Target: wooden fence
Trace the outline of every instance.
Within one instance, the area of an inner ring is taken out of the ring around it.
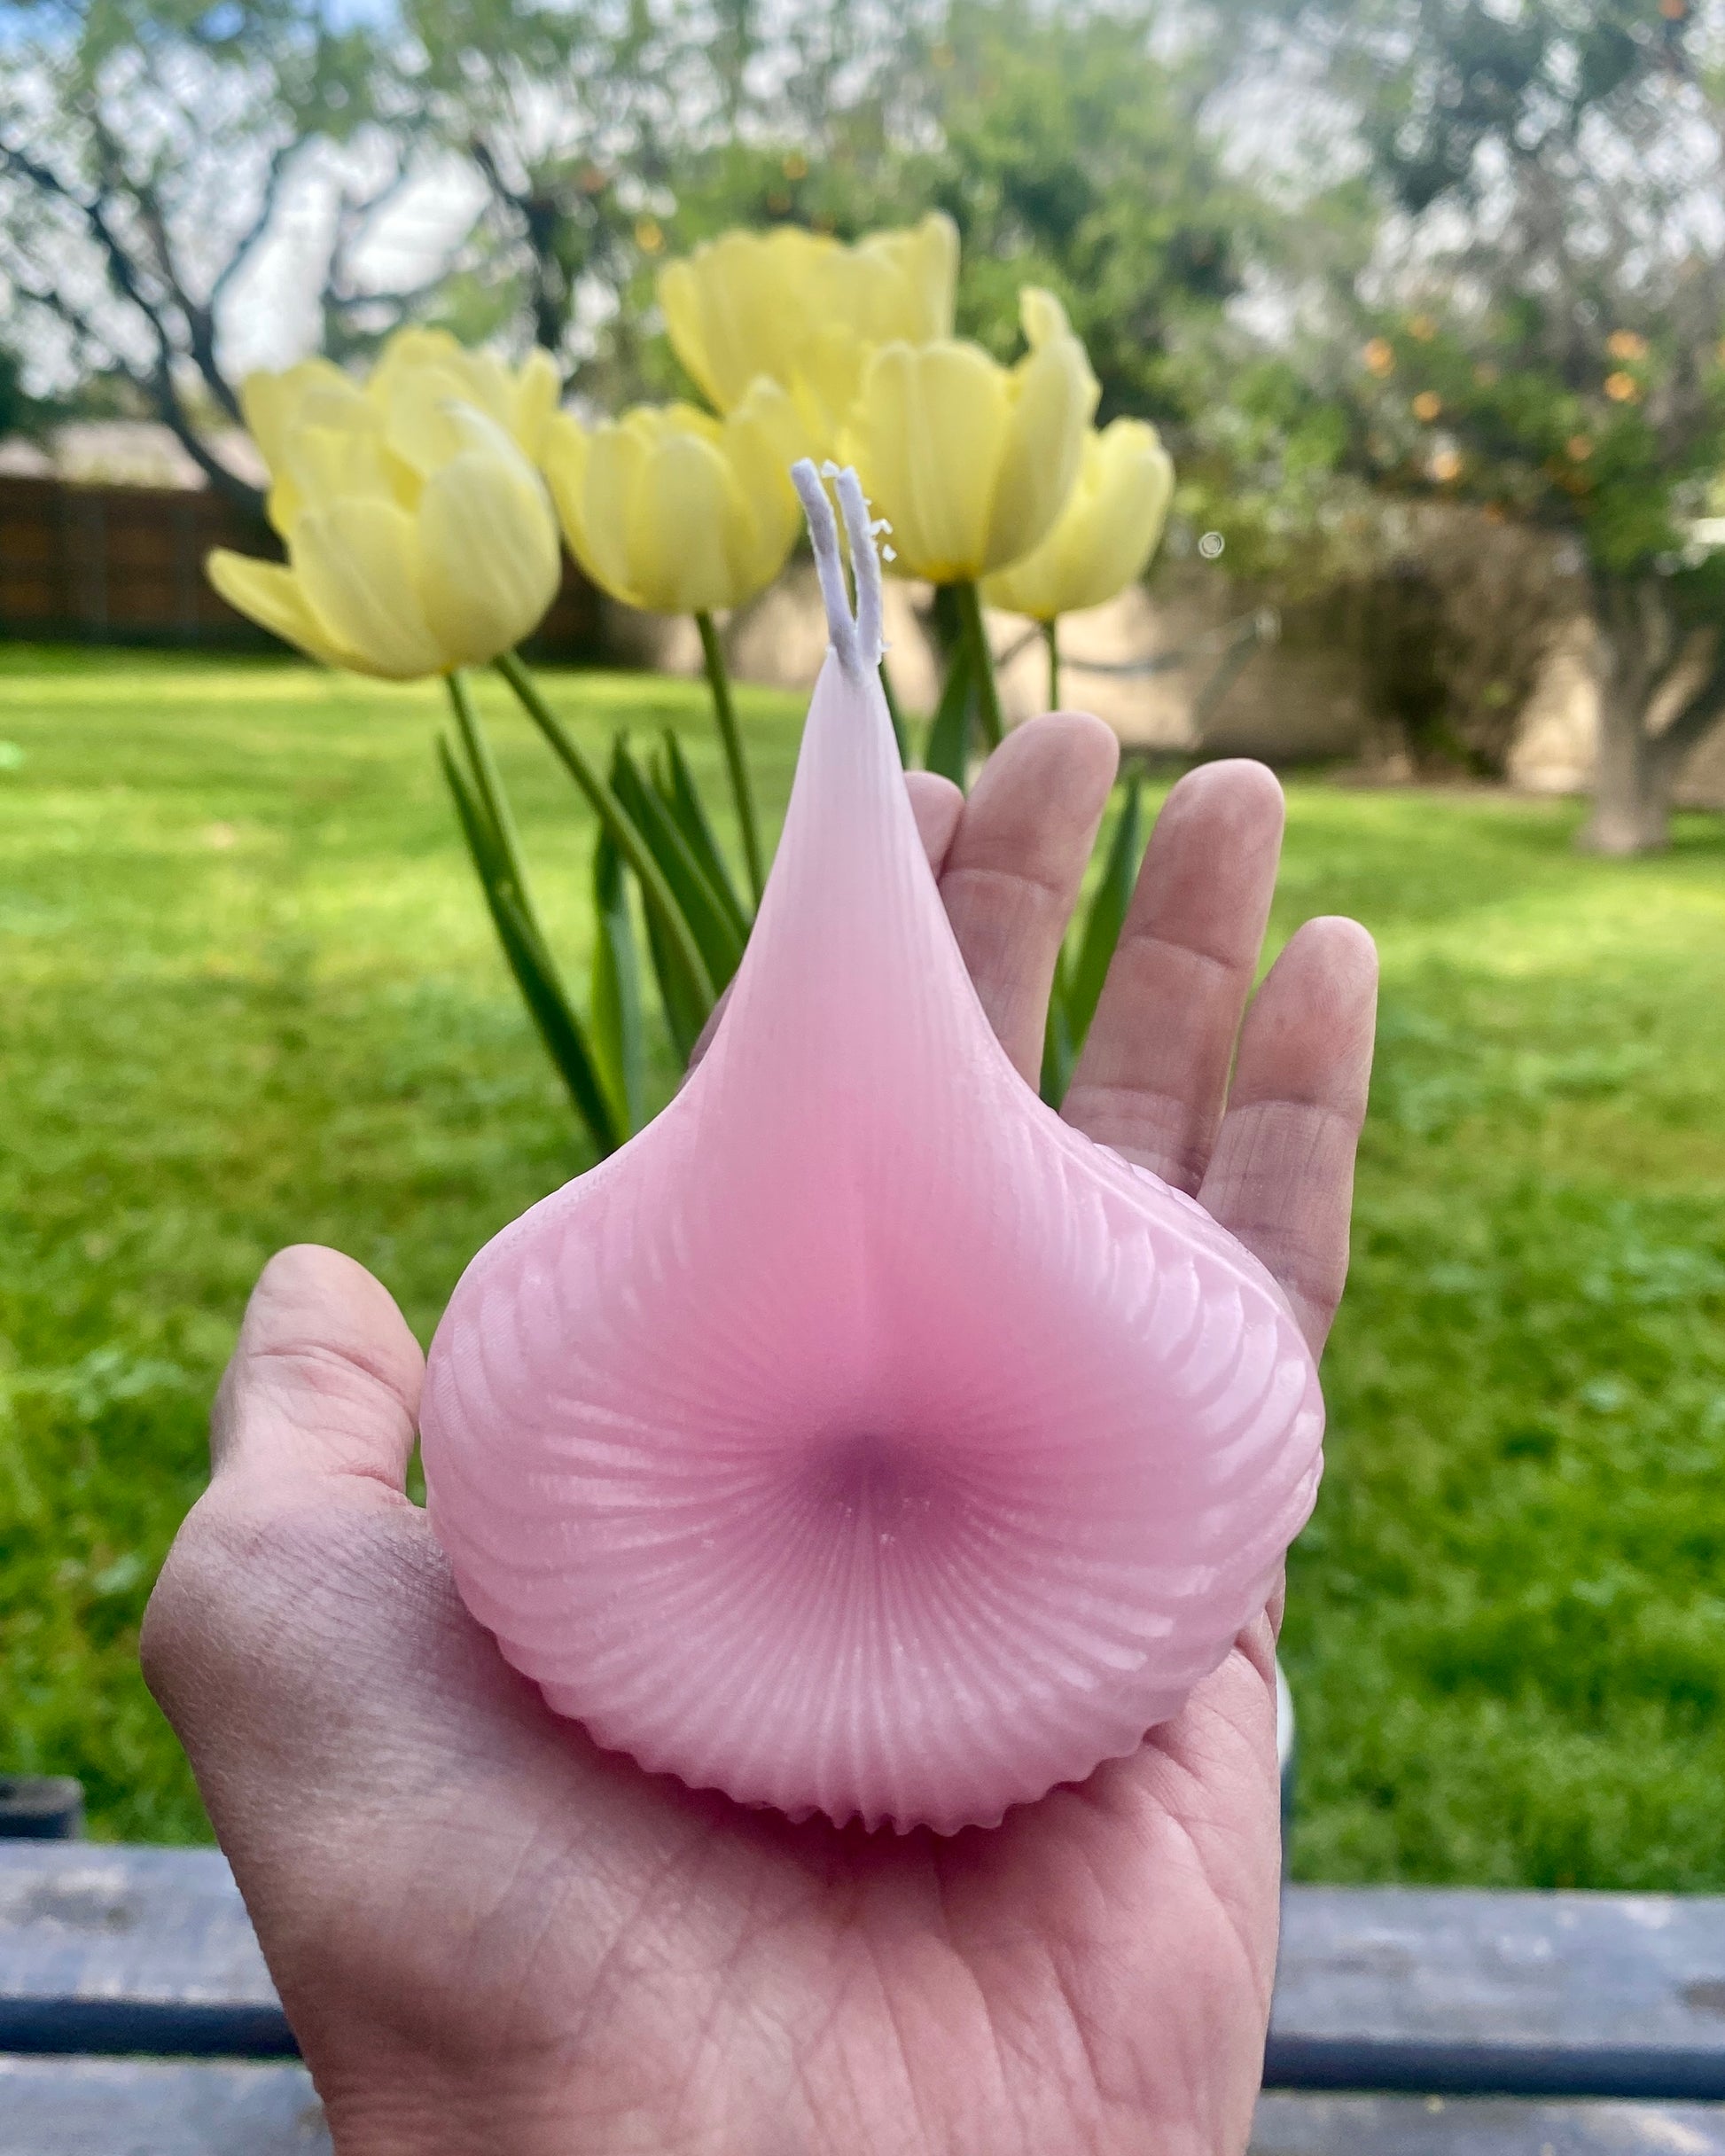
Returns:
[[[272,536],[210,491],[74,484],[55,479],[0,474],[0,639],[266,650],[276,641],[227,606],[209,585],[202,569],[206,555],[217,545],[259,556],[272,551]],[[548,659],[579,660],[596,656],[601,637],[599,608],[592,588],[567,564],[561,590],[528,649]]]

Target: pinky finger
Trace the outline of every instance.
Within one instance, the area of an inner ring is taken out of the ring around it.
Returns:
[[[1228,1106],[1198,1197],[1207,1211],[1261,1259],[1280,1283],[1315,1355],[1322,1349],[1346,1278],[1355,1152],[1366,1107],[1376,1006],[1377,958],[1370,937],[1357,923],[1337,917],[1307,921],[1290,940],[1260,988],[1244,1021]]]

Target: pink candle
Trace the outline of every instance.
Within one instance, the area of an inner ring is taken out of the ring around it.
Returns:
[[[667,1110],[619,1153],[544,1200],[487,1246],[465,1272],[432,1346],[422,1427],[430,1516],[469,1607],[555,1708],[646,1766],[788,1813],[956,1831],[1131,1752],[1220,1660],[1264,1602],[1287,1544],[1310,1510],[1321,1466],[1322,1404],[1311,1356],[1264,1269],[1190,1199],[1073,1131],[1025,1087],[994,1037],[968,978],[917,839],[879,685],[879,567],[855,475],[839,479],[859,594],[851,619],[830,504],[810,465],[800,466],[833,637],[812,702],[780,848],[731,1000],[709,1053]]]

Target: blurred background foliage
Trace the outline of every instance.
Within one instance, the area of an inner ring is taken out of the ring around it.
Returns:
[[[575,400],[603,407],[684,388],[660,332],[653,279],[663,262],[730,224],[793,221],[846,236],[944,207],[963,239],[960,328],[1003,355],[1016,346],[1018,287],[1044,282],[1065,301],[1102,382],[1102,417],[1134,411],[1162,427],[1182,475],[1180,533],[1219,533],[1233,570],[1311,592],[1373,572],[1386,499],[1454,501],[1563,542],[1598,632],[1605,801],[1586,835],[1610,851],[1659,843],[1680,763],[1725,709],[1725,660],[1712,632],[1725,597],[1725,550],[1695,535],[1725,504],[1724,0],[4,0],[0,5],[0,343],[9,347],[14,425],[118,397],[164,418],[218,487],[255,507],[255,478],[232,453],[237,357],[291,257],[299,342],[357,359],[407,319],[551,351]]]

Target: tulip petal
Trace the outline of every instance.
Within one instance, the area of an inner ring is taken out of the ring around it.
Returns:
[[[922,336],[925,340],[952,336],[960,250],[959,234],[954,220],[944,213],[932,212],[904,237],[900,256],[903,275],[915,295]]]
[[[205,567],[211,584],[228,605],[291,644],[331,666],[369,671],[363,661],[329,635],[310,607],[297,575],[285,566],[217,548],[207,556]]]
[[[862,297],[848,321],[855,332],[879,344],[900,340],[916,344],[951,339],[959,252],[958,233],[952,219],[942,213],[932,212],[911,229],[868,234],[853,251]]]
[[[646,605],[661,612],[696,613],[725,608],[739,602],[739,569],[748,568],[753,516],[721,449],[693,433],[667,434],[645,464],[637,489],[627,510],[628,549],[633,580]]]
[[[722,448],[749,513],[747,543],[733,549],[735,587],[727,605],[742,605],[777,576],[801,526],[801,510],[789,476],[792,465],[816,448],[797,402],[766,378],[759,378],[725,425]]]
[[[368,385],[368,393],[379,410],[386,413],[416,375],[460,376],[466,355],[457,339],[448,331],[411,325],[397,331],[385,343]]]
[[[248,428],[270,473],[271,484],[266,509],[273,527],[285,536],[307,504],[290,470],[289,441],[294,432],[309,424],[342,427],[363,417],[368,409],[363,393],[330,363],[316,357],[277,373],[263,370],[248,376],[240,389],[241,408]]]
[[[824,256],[839,252],[837,243],[792,226],[764,234],[734,231],[699,249],[688,261],[668,265],[659,279],[659,293],[674,350],[719,411],[730,411],[759,374],[789,383],[808,322],[818,318],[809,286]]]
[[[691,260],[670,262],[660,273],[657,285],[657,295],[673,350],[690,376],[719,410],[726,408],[721,378],[709,354],[704,301],[697,267]]]
[[[520,370],[515,387],[512,434],[526,457],[537,463],[542,449],[547,428],[558,407],[561,393],[561,382],[556,364],[548,352],[536,346]]]
[[[873,347],[843,324],[833,324],[816,331],[805,340],[792,371],[792,390],[803,428],[807,454],[820,460],[839,441],[846,418],[855,402]]]
[[[390,497],[393,488],[381,433],[368,409],[363,406],[332,415],[339,424],[296,423],[287,430],[279,468],[284,502],[293,502],[293,521],[310,510],[324,507],[338,498],[352,496]]]
[[[246,424],[261,455],[273,472],[281,464],[287,429],[301,418],[306,403],[314,392],[320,392],[324,401],[363,402],[363,393],[328,361],[315,357],[280,371],[259,371],[247,377],[240,387],[240,403]]]
[[[1066,543],[1065,612],[1102,604],[1142,575],[1162,533],[1173,492],[1173,465],[1154,428],[1143,421],[1119,419],[1097,437],[1088,516]]]
[[[418,517],[419,588],[427,615],[449,664],[485,664],[535,629],[556,595],[561,572],[557,521],[542,480],[515,449],[510,438],[474,412],[460,415],[474,443],[436,472],[425,486]]]
[[[788,465],[808,449],[806,430],[790,395],[760,377],[735,411],[723,423],[687,405],[634,408],[617,421],[585,434],[568,418],[556,418],[548,431],[544,467],[571,549],[595,582],[628,605],[660,612],[714,611],[745,604],[778,573],[800,524]]]
[[[1031,286],[1022,288],[1019,296],[1019,321],[1026,345],[1033,352],[1041,349],[1043,346],[1073,334],[1065,310],[1057,297],[1044,288]]]
[[[452,415],[457,407],[472,404],[467,384],[454,369],[427,366],[411,371],[399,371],[386,410],[385,430],[389,449],[421,477],[427,477],[461,451],[464,437]]]
[[[439,424],[442,407],[452,402],[479,410],[510,434],[525,454],[537,460],[546,424],[556,407],[561,387],[551,355],[536,347],[519,370],[512,370],[492,352],[464,347],[448,331],[410,328],[396,332],[386,343],[368,388],[374,408],[389,418],[392,446],[420,472],[427,473],[458,450],[459,443]]]
[[[1013,371],[1013,408],[995,479],[982,569],[991,569],[1017,559],[1034,547],[1051,528],[1077,476],[1081,459],[1086,430],[1098,398],[1098,387],[1079,340],[1066,332],[1037,345]]]
[[[989,519],[996,473],[1007,441],[1010,416],[1005,372],[974,346],[948,340],[917,348],[902,343],[886,347],[870,359],[846,436],[845,455],[855,463],[875,508],[890,519],[899,572],[944,582],[973,578],[991,564]]]
[[[351,663],[387,678],[405,680],[442,671],[452,662],[441,650],[427,621],[418,590],[416,527],[412,517],[397,504],[374,497],[339,500],[304,516],[296,526],[292,544],[293,564],[313,611],[334,637],[357,655]]]
[[[543,466],[567,543],[583,571],[607,594],[627,605],[645,605],[635,585],[629,562],[626,521],[621,505],[629,500],[637,473],[650,452],[650,444],[639,431],[613,425],[589,433],[568,417],[558,414],[548,426]]]
[[[683,364],[720,412],[731,411],[762,373],[797,393],[808,423],[830,442],[834,440],[870,350],[891,341],[924,342],[950,336],[958,238],[950,220],[935,212],[912,229],[873,233],[854,246],[789,225],[764,233],[730,231],[662,270],[657,289],[672,344]]]
[[[1154,428],[1143,421],[1123,418],[1086,439],[1081,473],[1054,527],[1035,550],[986,580],[983,595],[987,604],[1044,621],[1106,602],[1142,574],[1161,535],[1173,490],[1173,465]]]

